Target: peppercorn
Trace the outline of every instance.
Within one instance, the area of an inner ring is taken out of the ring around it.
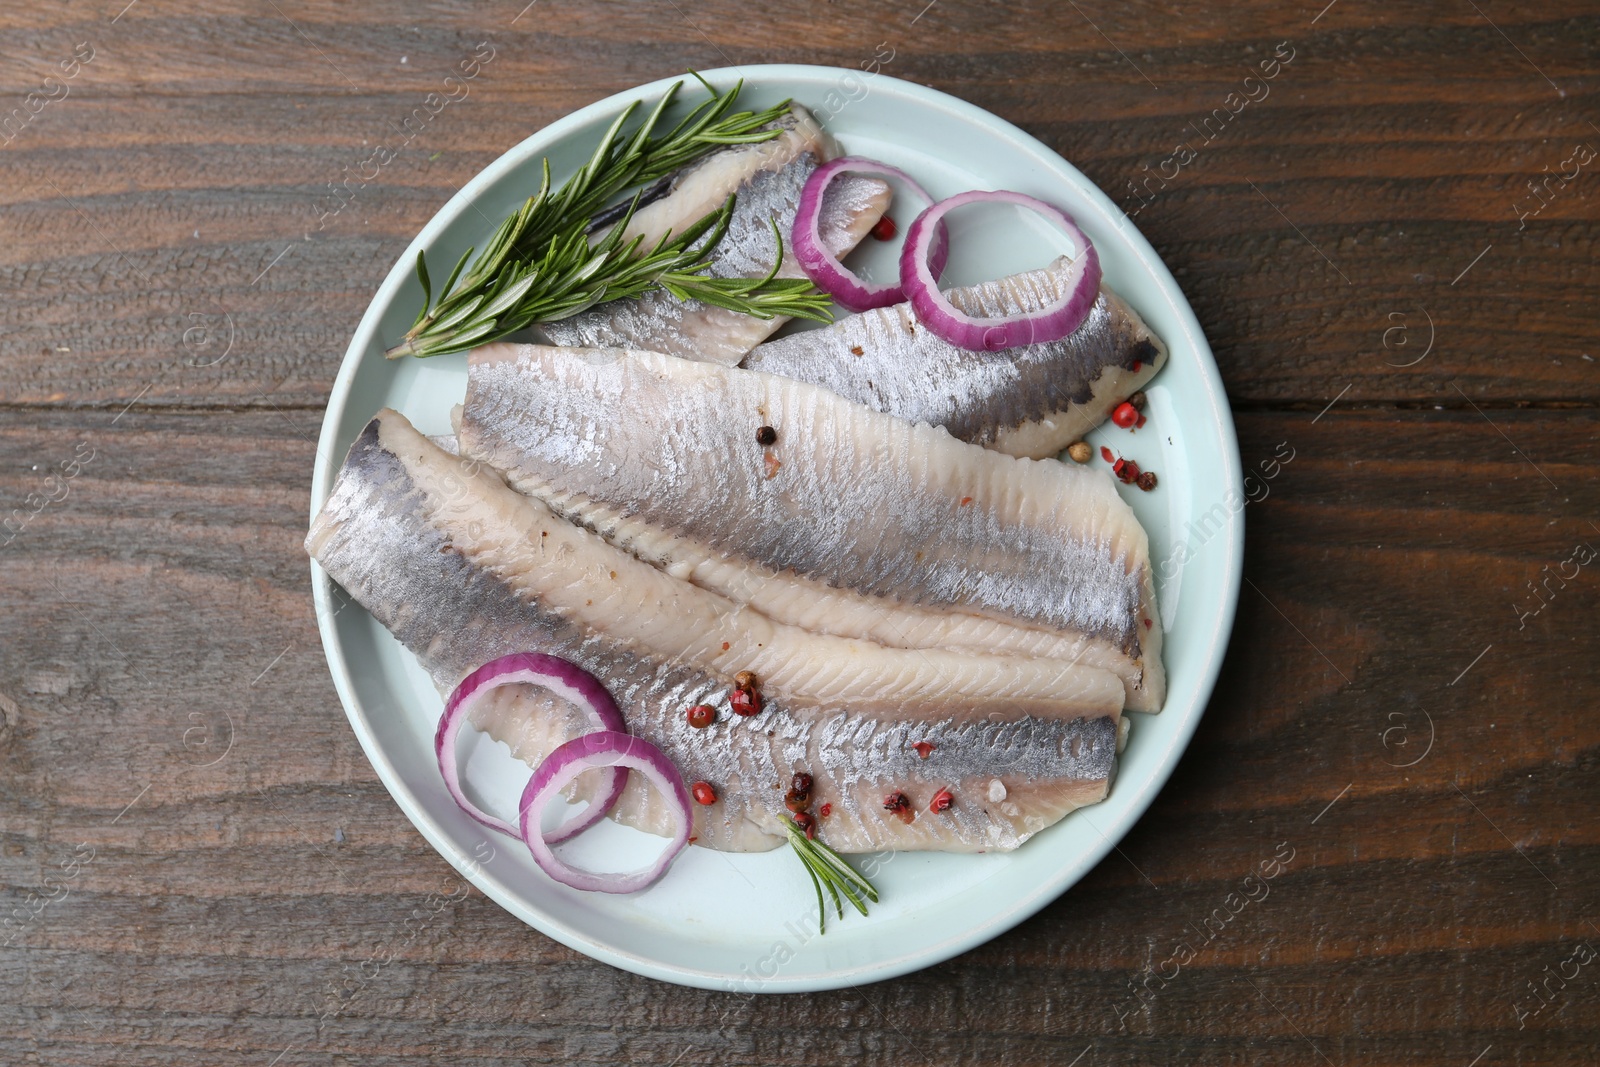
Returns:
[[[753,672],[746,670],[742,670],[735,675],[734,682],[736,688],[741,689],[754,689],[757,684],[757,677]]]
[[[826,818],[830,816],[832,811],[831,803],[825,803],[819,808],[819,813],[822,818]]]
[[[1157,477],[1153,471],[1141,471],[1137,477],[1136,481],[1139,488],[1144,491],[1148,492],[1154,489],[1157,484]]]
[[[1111,418],[1114,424],[1120,428],[1127,429],[1133,427],[1138,418],[1138,412],[1131,403],[1123,402],[1112,411]]]
[[[756,439],[759,445],[764,446],[769,446],[774,444],[777,439],[777,433],[774,427],[767,425],[761,425],[756,432]]]
[[[936,746],[932,743],[924,740],[915,742],[911,745],[917,752],[920,758],[924,760],[928,759]]]
[[[939,813],[947,810],[953,805],[953,796],[947,789],[940,789],[933,797],[928,808],[932,812]]]
[[[785,806],[793,812],[803,812],[809,808],[811,797],[809,791],[790,789],[785,796]]]
[[[1093,454],[1093,449],[1086,441],[1078,440],[1069,445],[1067,450],[1070,458],[1080,464],[1089,462]]]
[[[703,729],[713,724],[716,718],[716,710],[711,705],[700,704],[687,709],[687,720],[690,726],[697,729]]]
[[[883,799],[884,810],[893,813],[901,813],[909,808],[909,800],[903,792],[896,791],[888,794]]]
[[[763,701],[759,693],[751,689],[735,688],[730,695],[730,704],[732,709],[736,714],[746,717],[752,716],[760,712],[763,706]]]
[[[808,839],[815,839],[816,819],[808,812],[800,811],[793,814],[794,823],[806,834]]]
[[[1143,412],[1147,404],[1147,396],[1141,389],[1132,394],[1127,401],[1136,411]]]
[[[693,783],[692,790],[693,799],[702,805],[709,806],[717,800],[715,789],[708,783],[703,781]]]
[[[871,232],[873,237],[880,241],[888,241],[897,235],[897,227],[892,217],[884,214],[874,226]]]
[[[813,785],[813,780],[812,776],[804,772],[796,772],[793,776],[791,784],[792,789],[799,792],[809,792]]]

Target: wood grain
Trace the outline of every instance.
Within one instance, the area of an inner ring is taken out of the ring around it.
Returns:
[[[1520,229],[1514,207],[1582,141],[1600,149],[1596,20],[1589,6],[1262,5],[850,4],[492,4],[170,3],[0,10],[0,120],[85,40],[96,57],[0,151],[0,510],[28,517],[0,560],[0,914],[0,1062],[22,1064],[825,1064],[1572,1065],[1600,1046],[1600,970],[1532,991],[1584,945],[1600,945],[1595,637],[1600,583],[1591,567],[1531,594],[1580,543],[1600,544],[1596,209],[1600,176],[1587,167]],[[345,725],[316,634],[301,543],[320,412],[354,322],[405,243],[453,191],[507,147],[573,108],[646,79],[733,62],[857,63],[884,40],[897,50],[886,72],[955,92],[1040,136],[1133,212],[1128,182],[1152,170],[1282,40],[1296,59],[1134,219],[1178,277],[1216,349],[1249,470],[1292,448],[1264,500],[1247,506],[1247,577],[1227,663],[1194,744],[1149,813],[1096,870],[1033,920],[956,960],[892,982],[829,994],[751,997],[680,989],[610,969],[529,930],[461,881],[399,814]],[[351,206],[318,230],[313,204],[333,180],[490,33],[497,58]],[[1213,939],[1196,929],[1281,846],[1287,868]],[[1198,950],[1172,974],[1176,945]]]

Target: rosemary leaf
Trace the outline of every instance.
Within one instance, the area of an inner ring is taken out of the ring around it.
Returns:
[[[471,248],[458,262],[435,300],[424,256],[419,252],[416,274],[423,287],[424,306],[401,342],[389,350],[388,356],[427,356],[461,351],[508,335],[533,324],[567,318],[605,301],[634,297],[659,287],[677,296],[765,319],[781,315],[828,321],[829,300],[805,279],[777,279],[776,264],[782,260],[782,240],[774,225],[777,248],[774,270],[762,279],[708,277],[711,252],[727,231],[734,200],[677,234],[667,234],[647,249],[640,237],[624,243],[622,237],[646,188],[723,145],[762,142],[780,133],[771,124],[788,109],[788,101],[759,112],[731,112],[743,83],[722,94],[712,90],[663,135],[655,133],[683,83],[679,81],[666,91],[631,133],[624,134],[641,107],[632,103],[614,120],[585,164],[559,188],[554,186],[546,159],[538,192],[501,223],[474,259]],[[617,211],[605,206],[628,189],[640,189],[598,242],[590,244],[593,220]]]
[[[825,933],[826,913],[820,888],[826,887],[835,906],[838,917],[844,918],[840,894],[864,917],[867,913],[867,901],[878,903],[878,892],[871,882],[854,870],[838,853],[822,842],[808,837],[795,823],[786,821],[785,825],[793,850],[818,888],[819,933]]]

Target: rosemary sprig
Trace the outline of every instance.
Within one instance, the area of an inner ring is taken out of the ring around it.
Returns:
[[[776,265],[782,258],[781,235],[772,273],[760,279],[706,277],[711,252],[727,231],[734,199],[678,234],[667,233],[648,250],[639,236],[624,244],[621,237],[645,193],[637,192],[603,238],[591,245],[594,219],[618,214],[602,208],[624,190],[649,185],[721,146],[766,141],[781,132],[769,125],[787,110],[788,101],[763,111],[729,113],[743,82],[720,94],[699,78],[711,94],[664,135],[654,131],[683,83],[674,83],[631,135],[622,134],[640,104],[630,104],[613,122],[588,162],[558,188],[553,188],[547,159],[540,189],[498,227],[476,259],[471,248],[458,260],[435,303],[424,254],[419,252],[416,272],[424,292],[423,307],[403,340],[388,351],[388,357],[437,355],[465,350],[506,336],[534,323],[561,320],[602,302],[638,295],[655,288],[761,318],[785,315],[826,320],[827,298],[804,279],[776,279]]]
[[[864,917],[867,913],[866,902],[878,903],[878,892],[871,882],[851,868],[839,854],[822,842],[808,837],[795,823],[786,820],[785,824],[793,850],[802,862],[811,878],[816,891],[819,910],[819,933],[825,933],[825,907],[823,899],[823,887],[827,888],[839,918],[843,919],[843,909],[840,894]]]

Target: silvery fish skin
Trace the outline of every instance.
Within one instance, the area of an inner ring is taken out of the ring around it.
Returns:
[[[896,650],[799,631],[644,564],[512,490],[485,466],[442,451],[394,412],[384,411],[360,435],[307,539],[307,549],[324,569],[417,656],[443,694],[484,661],[513,651],[534,650],[565,657],[596,674],[615,695],[631,731],[659,745],[689,781],[706,780],[718,788],[719,802],[694,812],[698,844],[731,851],[768,850],[784,841],[784,786],[796,770],[814,775],[816,803],[833,805],[821,837],[840,851],[895,849],[983,850],[1013,848],[1075,807],[1103,799],[1115,767],[1121,685],[1107,672],[1028,660]],[[550,695],[530,687],[502,693],[475,720],[532,762],[589,726]],[[614,814],[624,822],[661,834],[667,822],[660,800],[634,783]],[[734,673],[746,668],[760,676],[767,708],[750,719],[730,714],[726,700]],[[909,824],[881,810],[883,796],[903,790],[920,812]],[[701,731],[689,726],[683,712],[698,702],[719,707],[719,722]],[[952,811],[934,815],[924,809],[940,787],[957,795]],[[936,746],[926,760],[912,746],[923,739]]]
[[[500,344],[470,353],[467,397],[457,430],[460,450],[499,469],[516,488],[670,573],[707,586],[789,624],[909,647],[980,647],[975,627],[1013,654],[1050,656],[1114,672],[1125,681],[1129,709],[1158,711],[1166,693],[1147,537],[1105,471],[1011,457],[957,441],[939,428],[887,416],[808,384],[747,370],[686,361],[654,353]],[[755,435],[762,424],[776,428],[777,442],[763,448]],[[828,602],[807,601],[818,587],[830,591]]]
[[[810,382],[889,414],[944,427],[957,438],[1013,455],[1038,458],[1054,455],[1105,420],[1113,408],[1150,380],[1167,360],[1168,348],[1120,297],[1104,286],[1086,321],[1066,339],[993,352],[977,352],[954,347],[926,329],[905,303],[846,317],[826,328],[803,331],[756,347],[744,361],[745,367]],[[1063,258],[1046,268],[946,292],[952,304],[968,314],[985,318],[1032,312],[1056,300],[1082,269]]]
[[[1121,652],[1087,636],[955,611],[921,607],[834,586],[789,570],[768,567],[639,518],[633,508],[602,502],[539,478],[524,465],[512,476],[518,489],[545,502],[553,511],[602,535],[607,541],[674,576],[753,607],[772,620],[814,632],[868,640],[888,647],[949,649],[1046,658],[1109,669],[1127,676],[1126,708],[1138,711],[1159,711],[1164,694],[1159,678],[1149,684]],[[474,443],[480,455],[516,465],[519,459],[501,455],[499,444],[486,444],[493,431],[479,432]],[[452,454],[459,450],[456,435],[432,439]],[[458,405],[454,420],[460,424],[463,413]]]
[[[728,231],[713,251],[710,274],[717,277],[763,277],[772,267],[776,246],[773,222],[784,240],[784,258],[777,274],[788,279],[805,277],[787,244],[802,191],[814,168],[837,154],[834,144],[805,110],[797,105],[778,123],[785,132],[771,141],[722,149],[682,172],[667,195],[638,210],[624,234],[625,239],[642,234],[651,245],[668,231],[678,232],[721,206],[731,192],[737,197]],[[765,320],[677,298],[659,289],[635,299],[614,301],[540,328],[554,344],[584,347],[639,347],[732,366],[788,320],[784,316]],[[891,189],[880,180],[845,174],[831,185],[819,223],[822,240],[837,255],[845,254],[864,238],[888,207]]]

